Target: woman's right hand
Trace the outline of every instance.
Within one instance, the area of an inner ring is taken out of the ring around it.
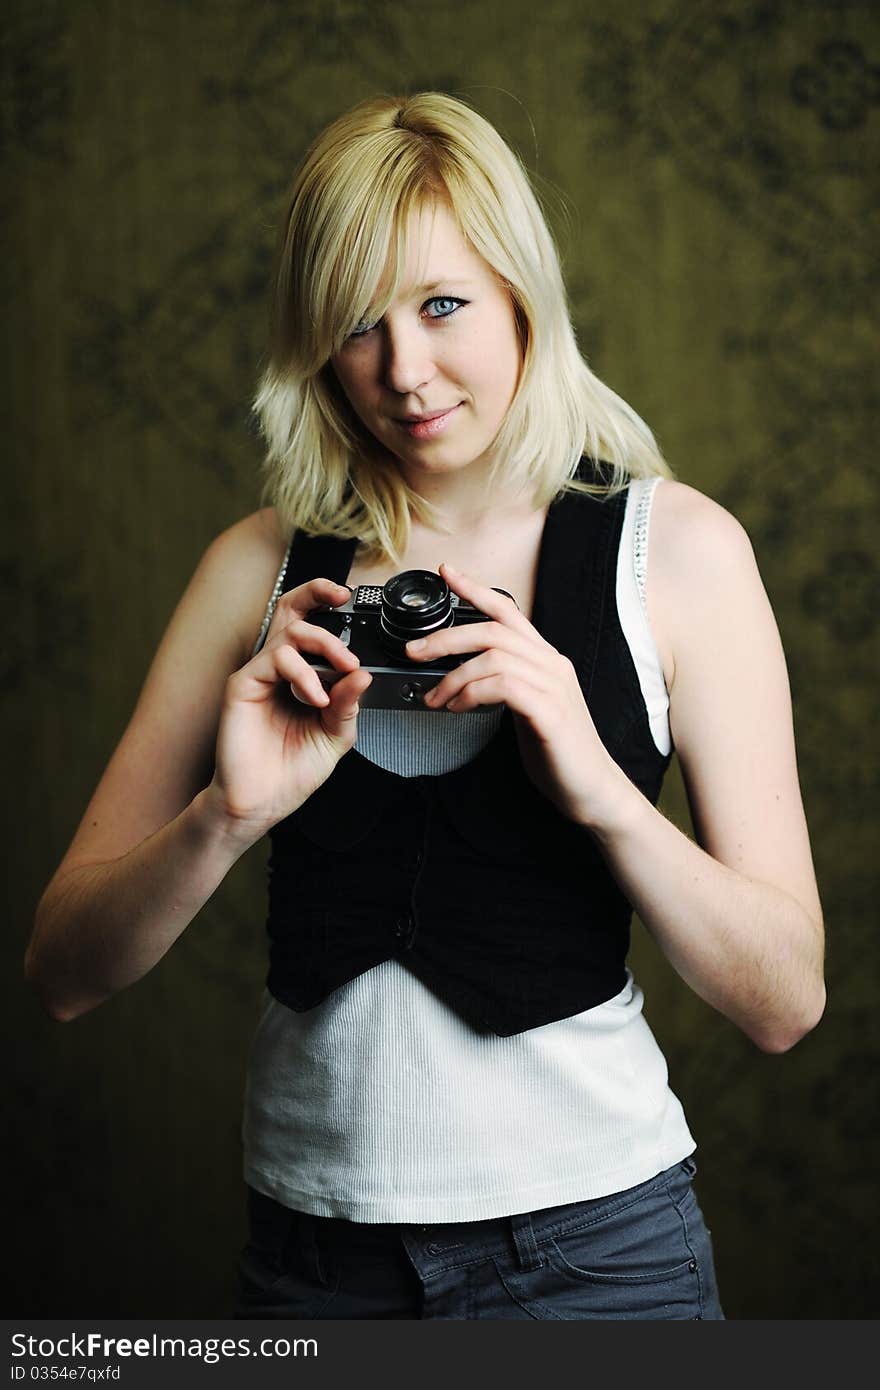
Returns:
[[[291,590],[278,601],[263,649],[226,681],[216,748],[215,774],[208,790],[220,815],[235,835],[254,842],[272,826],[297,809],[324,782],[355,741],[358,701],[373,679],[338,637],[305,621],[305,614],[322,605],[339,606],[351,596],[348,588],[326,579],[316,579]],[[302,652],[317,654],[344,674],[326,691]]]

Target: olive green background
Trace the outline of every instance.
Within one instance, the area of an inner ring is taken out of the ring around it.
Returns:
[[[340,110],[375,91],[437,87],[465,96],[495,122],[535,172],[561,245],[580,342],[595,369],[649,420],[679,477],[727,505],[749,530],[789,657],[803,789],[827,920],[829,1005],[821,1026],[788,1055],[767,1057],[687,990],[638,928],[633,965],[699,1145],[697,1189],[714,1236],[723,1299],[729,1318],[859,1318],[875,1313],[877,1140],[876,628],[878,607],[875,322],[880,25],[870,2],[640,0],[621,6],[571,0],[401,3],[384,0],[15,1],[0,40],[0,105],[5,477],[0,535],[7,635],[2,672],[8,858],[5,1047],[12,1082],[10,1316],[226,1316],[243,1219],[238,1120],[246,1057],[263,977],[264,848],[252,849],[150,977],[68,1027],[50,1022],[21,983],[21,960],[36,902],[128,717],[161,631],[205,544],[258,502],[258,450],[247,408],[263,352],[270,257],[283,186],[307,140]],[[682,826],[689,822],[675,769],[662,805]]]

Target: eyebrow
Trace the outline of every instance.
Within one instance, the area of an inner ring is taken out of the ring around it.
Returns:
[[[467,286],[477,283],[472,276],[466,275],[451,274],[437,279],[430,283],[415,287],[411,292],[414,296],[428,294],[433,291],[451,284]]]

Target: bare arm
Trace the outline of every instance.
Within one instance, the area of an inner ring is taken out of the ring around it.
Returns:
[[[68,851],[40,900],[25,963],[26,976],[51,1014],[60,1021],[75,1018],[147,972],[164,955],[247,847],[309,795],[353,741],[357,697],[368,679],[348,653],[332,655],[325,638],[301,619],[310,606],[331,600],[329,580],[302,587],[279,603],[263,652],[249,661],[249,653],[283,548],[265,513],[258,513],[219,536],[205,554],[172,619],[155,658],[133,717],[99,784]],[[351,673],[329,699],[298,651],[315,645]],[[307,713],[279,699],[279,686],[291,685],[315,709]]]
[[[671,729],[687,786],[699,845],[680,832],[634,786],[601,743],[571,661],[549,645],[509,598],[444,565],[443,575],[456,592],[492,619],[474,628],[447,628],[407,648],[415,659],[475,652],[442,679],[425,703],[461,712],[504,700],[512,711],[525,772],[561,812],[593,834],[618,882],[675,968],[692,989],[767,1051],[784,1051],[816,1024],[824,1008],[823,924],[797,775],[787,670],[776,626],[745,531],[725,509],[683,484],[664,481],[656,492],[648,568],[649,613],[662,655],[670,701]]]
[[[202,792],[168,823],[119,858],[104,862],[71,864],[53,877],[38,906],[33,934],[25,958],[25,974],[51,1016],[60,1021],[71,1021],[146,974],[163,956],[209,898],[247,845],[228,835]]]
[[[643,798],[617,768],[602,806],[589,825],[621,886],[675,969],[697,994],[736,1023],[765,1051],[785,1051],[819,1021],[825,1005],[823,921],[798,780],[788,679],[781,642],[746,533],[726,511],[685,485],[663,482],[656,491],[651,531],[648,591],[653,627],[663,635],[670,677],[670,721],[699,843],[695,844]]]

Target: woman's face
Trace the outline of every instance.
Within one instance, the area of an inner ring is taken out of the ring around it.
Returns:
[[[490,447],[515,394],[521,365],[521,355],[511,297],[482,257],[466,242],[446,205],[436,204],[414,215],[407,241],[407,259],[400,291],[379,322],[362,326],[330,361],[351,407],[372,435],[402,463],[407,480],[419,491],[420,484],[489,460]]]

